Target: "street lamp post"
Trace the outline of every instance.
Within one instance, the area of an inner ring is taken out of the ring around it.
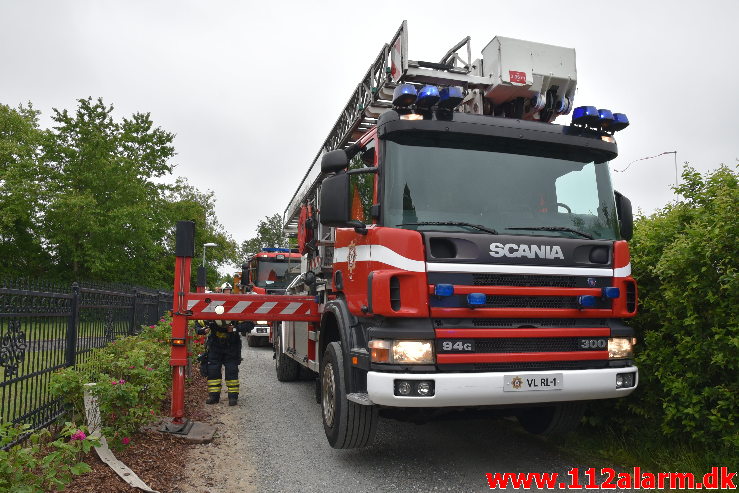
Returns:
[[[197,273],[197,281],[196,292],[201,293],[205,293],[206,279],[206,270],[205,266],[206,256],[206,247],[214,247],[218,245],[214,243],[205,243],[203,246],[203,257],[202,266],[199,267]]]
[[[205,267],[206,257],[206,247],[215,247],[218,245],[214,243],[206,243],[204,244],[203,245],[203,257],[202,266]]]

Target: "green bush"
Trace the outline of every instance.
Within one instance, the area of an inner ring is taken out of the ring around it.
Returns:
[[[110,441],[112,447],[129,444],[129,437],[143,426],[158,419],[160,406],[167,395],[171,382],[170,351],[169,340],[171,332],[170,320],[164,317],[157,324],[145,328],[140,335],[121,338],[102,348],[94,350],[87,361],[72,368],[67,368],[53,375],[50,385],[51,394],[64,397],[80,417],[84,414],[83,393],[84,383],[96,383],[90,392],[97,397],[102,421],[102,432]]]
[[[640,370],[640,388],[630,397],[619,401],[610,417],[619,429],[635,436],[642,433],[683,439],[708,450],[736,451],[739,446],[739,220],[739,175],[728,167],[723,166],[703,176],[688,166],[683,173],[683,184],[676,188],[680,199],[649,216],[637,218],[631,248],[633,272],[639,287],[639,314],[631,321],[639,340],[635,357]]]
[[[92,469],[86,463],[78,461],[82,455],[90,451],[92,447],[98,445],[99,441],[71,423],[66,423],[58,438],[52,442],[50,432],[45,429],[29,434],[29,425],[15,426],[10,423],[0,423],[0,491],[10,491],[20,493],[31,493],[63,490],[71,481],[73,476],[88,472]],[[8,445],[26,437],[21,443],[4,449]]]

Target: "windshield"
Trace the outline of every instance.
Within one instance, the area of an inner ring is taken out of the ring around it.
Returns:
[[[458,231],[485,233],[482,228],[501,234],[555,236],[570,238],[619,239],[614,195],[611,186],[607,162],[595,162],[596,156],[589,156],[561,145],[506,141],[489,137],[479,137],[456,134],[399,134],[385,145],[383,224],[387,226],[421,230]]]
[[[255,285],[262,288],[279,288],[284,289],[300,272],[300,259],[282,260],[270,259],[259,259],[258,264],[257,277]]]

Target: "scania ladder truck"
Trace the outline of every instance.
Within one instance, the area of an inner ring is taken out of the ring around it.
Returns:
[[[482,58],[472,60],[469,36],[453,47],[436,63],[408,59],[408,29],[404,21],[390,43],[384,46],[353,93],[311,164],[284,212],[285,232],[297,234],[301,253],[301,274],[288,286],[287,294],[316,300],[319,313],[313,321],[287,320],[275,336],[277,379],[294,380],[301,365],[317,374],[316,396],[322,406],[323,426],[332,448],[359,448],[372,442],[379,413],[398,418],[422,417],[451,409],[493,407],[516,416],[526,431],[543,434],[567,432],[579,423],[585,401],[628,396],[638,385],[638,371],[632,360],[633,330],[623,322],[637,313],[637,285],[631,276],[628,243],[632,233],[631,201],[612,188],[608,163],[618,155],[614,134],[629,125],[625,114],[590,106],[573,106],[577,81],[574,49],[496,36],[482,51]],[[552,122],[571,113],[571,120],[563,125]]]

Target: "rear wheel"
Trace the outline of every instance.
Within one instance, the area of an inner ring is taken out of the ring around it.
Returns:
[[[371,444],[376,430],[377,422],[377,409],[375,405],[369,406],[361,405],[348,400],[345,388],[346,377],[344,369],[342,352],[340,343],[332,342],[327,347],[322,360],[322,366],[320,374],[321,388],[321,400],[324,428],[329,444],[334,448],[360,448]]]
[[[562,435],[573,431],[578,425],[583,415],[585,404],[582,402],[565,402],[549,406],[532,408],[521,411],[517,416],[518,421],[525,430],[532,434],[547,435]]]
[[[298,377],[300,369],[300,365],[294,360],[282,352],[282,347],[281,338],[278,331],[274,336],[275,368],[278,381],[284,382],[295,381]]]

